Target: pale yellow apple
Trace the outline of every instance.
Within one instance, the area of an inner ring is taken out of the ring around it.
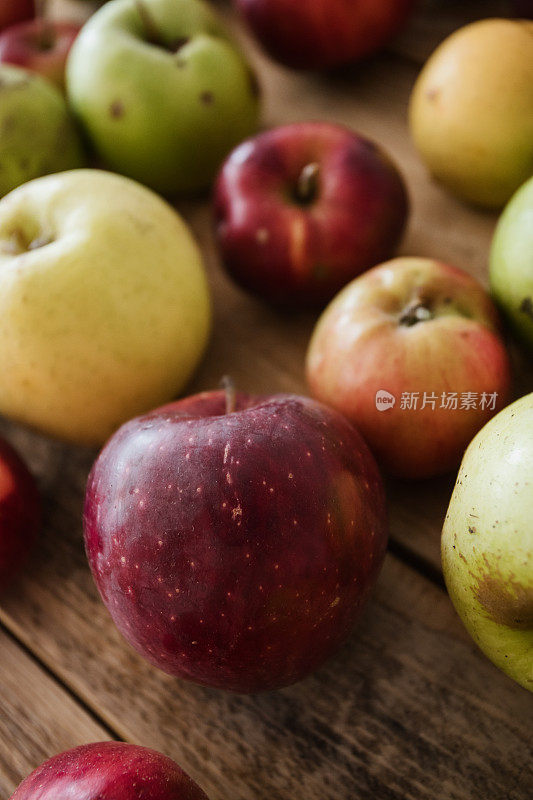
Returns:
[[[95,170],[77,170],[41,178],[23,185],[0,201],[0,413],[46,432],[78,443],[101,444],[123,421],[170,399],[181,391],[205,351],[210,325],[210,299],[200,251],[184,221],[172,208],[151,191],[126,178]]]
[[[488,19],[468,25],[454,33],[443,42],[429,59],[415,84],[410,103],[410,126],[415,143],[424,161],[435,178],[463,199],[486,207],[497,208],[504,205],[521,184],[533,174],[533,22],[524,20]]]

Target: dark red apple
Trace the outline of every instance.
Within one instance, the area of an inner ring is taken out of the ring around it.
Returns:
[[[53,82],[61,88],[64,88],[65,70],[65,64],[72,45],[81,27],[71,22],[57,22],[39,18],[11,26],[3,31],[0,37],[0,62],[14,64],[39,73]]]
[[[35,16],[35,5],[34,0],[0,0],[0,30],[19,22],[30,19]]]
[[[12,796],[12,800],[207,800],[206,794],[183,771],[174,761],[155,751],[135,745],[113,742],[103,742],[82,746],[62,753],[45,762],[26,778]]]
[[[4,589],[18,570],[22,567],[30,552],[37,535],[40,521],[40,498],[34,479],[18,455],[6,441],[0,439],[0,592]]]
[[[386,547],[387,531],[383,485],[373,458],[358,432],[341,415],[312,400],[288,394],[259,398],[238,394],[228,408],[224,392],[212,392],[184,399],[126,423],[109,441],[94,466],[88,482],[85,510],[86,549],[96,582],[113,620],[129,642],[147,659],[166,672],[205,685],[241,692],[253,692],[290,685],[318,667],[347,638],[377,577]]]
[[[242,13],[255,36],[270,55],[283,64],[296,69],[327,69],[351,63],[366,57],[382,49],[404,26],[414,6],[414,0],[235,0],[236,6]]]
[[[222,168],[215,187],[215,215],[217,240],[226,269],[243,287],[277,304],[298,306],[323,305],[344,285],[363,271],[392,255],[403,233],[408,215],[408,198],[402,177],[387,155],[372,142],[344,127],[324,122],[308,122],[279,127],[245,142],[231,153]]]

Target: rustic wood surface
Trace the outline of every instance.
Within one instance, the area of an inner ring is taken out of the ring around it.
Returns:
[[[204,689],[172,679],[149,666],[123,642],[98,598],[82,550],[81,510],[85,480],[96,452],[62,445],[1,421],[0,431],[18,447],[38,476],[45,499],[45,528],[29,568],[0,603],[0,798],[7,798],[17,783],[45,757],[85,741],[114,737],[155,747],[179,761],[215,800],[527,800],[533,784],[533,754],[531,750],[532,697],[496,670],[476,649],[460,624],[442,587],[439,554],[440,529],[454,477],[416,485],[390,484],[391,549],[373,599],[357,632],[340,654],[308,680],[277,693],[245,698]],[[455,263],[486,281],[486,263],[495,217],[463,206],[430,181],[409,140],[405,119],[408,96],[420,63],[442,37],[469,19],[503,11],[504,2],[468,3],[428,1],[390,52],[362,67],[334,77],[294,75],[265,60],[238,29],[259,70],[265,93],[265,125],[317,117],[340,121],[380,141],[398,161],[408,181],[413,207],[412,221],[400,252],[438,257]],[[190,390],[214,387],[223,373],[231,373],[243,390],[304,392],[303,359],[314,317],[308,314],[279,314],[237,290],[221,272],[213,247],[208,203],[198,202],[179,206],[204,247],[215,298],[216,328],[209,353]],[[55,13],[86,14],[87,3],[55,0]],[[533,387],[531,367],[517,357],[520,393]],[[233,26],[234,20],[224,4],[219,4]]]

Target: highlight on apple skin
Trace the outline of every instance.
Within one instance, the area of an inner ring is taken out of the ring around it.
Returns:
[[[313,396],[337,409],[358,427],[382,466],[388,473],[401,478],[420,479],[446,473],[457,468],[466,447],[480,428],[509,401],[511,386],[510,360],[501,335],[499,314],[483,286],[467,273],[453,266],[428,259],[402,257],[375,267],[346,286],[324,311],[313,333],[306,358],[306,374]],[[382,406],[380,399],[389,397],[389,403]]]
[[[0,437],[0,593],[4,590],[27,560],[38,534],[41,517],[41,501],[35,481],[25,464],[8,442]]]
[[[122,634],[147,660],[168,673],[204,685],[246,693],[280,688],[303,678],[333,654],[349,635],[377,578],[386,548],[387,526],[384,491],[374,459],[359,433],[338,413],[311,400],[292,395],[253,397],[238,393],[228,403],[228,395],[220,391],[201,394],[161,408],[127,423],[111,438],[94,465],[87,486],[84,519],[86,548],[91,569],[103,600]]]
[[[465,454],[449,506],[442,534],[442,564],[447,587],[456,610],[476,643],[492,662],[525,688],[533,691],[533,394],[528,394],[504,409],[479,432]]]
[[[414,0],[235,0],[235,5],[239,9],[256,37],[268,53],[275,59],[288,67],[304,70],[324,70],[352,63],[372,55],[387,45],[406,23],[414,7]]]
[[[25,779],[12,796],[11,800],[92,800],[148,800],[208,800],[207,796],[173,760],[151,749],[126,743],[108,741],[81,746],[64,752],[46,761]]]
[[[242,287],[274,304],[297,307],[322,306],[343,286],[363,271],[393,255],[406,226],[409,203],[404,181],[393,162],[376,144],[345,127],[325,122],[304,122],[278,127],[242,143],[231,153],[219,173],[214,194],[216,237],[223,261],[229,273]]]

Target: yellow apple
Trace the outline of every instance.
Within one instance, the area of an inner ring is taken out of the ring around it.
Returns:
[[[204,352],[210,327],[210,300],[201,254],[188,229],[177,213],[154,193],[131,180],[98,170],[76,170],[33,180],[0,200],[0,413],[61,438],[81,443],[100,444],[125,420],[173,397],[182,389]]]
[[[415,143],[424,161],[435,178],[463,199],[478,205],[494,208],[503,206],[520,185],[533,174],[533,22],[522,20],[488,19],[468,25],[448,37],[428,60],[415,85],[410,104],[410,126]]]

